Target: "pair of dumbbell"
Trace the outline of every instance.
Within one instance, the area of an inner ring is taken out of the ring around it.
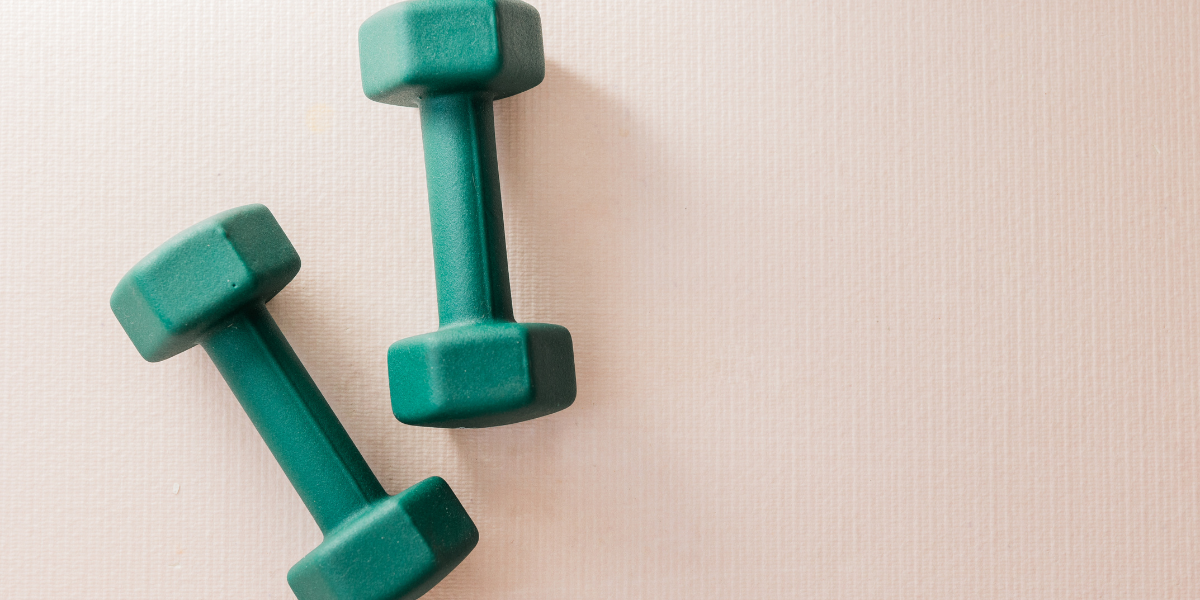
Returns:
[[[545,74],[538,13],[519,0],[411,0],[376,13],[359,30],[365,92],[375,101],[420,107],[433,230],[440,331],[396,342],[387,352],[393,412],[404,423],[444,427],[487,427],[535,418],[570,406],[576,392],[570,333],[556,325],[514,323],[502,225],[491,102],[537,85]],[[141,355],[151,362],[167,359],[199,343],[209,354],[325,535],[325,541],[291,569],[287,580],[301,599],[415,599],[447,575],[477,545],[478,530],[444,479],[429,478],[389,498],[264,306],[300,269],[298,254],[266,206],[249,205],[221,213],[180,233],[139,262],[117,285],[110,306]]]

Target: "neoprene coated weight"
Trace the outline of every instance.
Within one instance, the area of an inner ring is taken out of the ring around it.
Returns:
[[[200,343],[215,363],[326,537],[322,543],[288,571],[288,581],[300,600],[381,600],[414,599],[430,589],[464,559],[478,541],[478,530],[445,481],[435,476],[389,498],[264,306],[296,275],[301,265],[296,251],[265,206],[249,205],[221,213],[180,233],[139,262],[118,284],[109,305],[144,359],[159,362]]]
[[[540,18],[535,8],[518,0],[411,0],[385,8],[362,24],[359,34],[362,76],[365,95],[379,102],[419,108],[422,130],[434,250],[440,330],[402,340],[390,347],[388,357],[393,413],[407,424],[443,427],[487,427],[528,420],[567,408],[577,393],[571,333],[559,325],[514,322],[502,218],[492,102],[535,87],[545,75]]]

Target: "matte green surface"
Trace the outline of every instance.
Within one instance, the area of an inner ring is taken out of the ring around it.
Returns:
[[[365,21],[359,31],[361,71],[365,95],[376,101],[416,108],[420,97],[457,92],[482,92],[495,99],[511,96],[533,87],[542,81],[545,71],[539,14],[532,6],[516,0],[411,0],[385,8]]]
[[[170,239],[141,261],[123,277],[112,295],[110,306],[142,356],[152,362],[163,360],[191,347],[217,323],[246,303],[255,300],[266,302],[286,286],[301,268],[299,256],[269,211],[263,205],[249,205],[226,211],[200,222]]]
[[[359,31],[364,89],[376,101],[420,107],[434,249],[440,331],[396,342],[388,352],[393,411],[399,420],[408,424],[447,427],[487,427],[531,419],[568,407],[577,395],[571,335],[562,327],[544,324],[514,325],[502,216],[492,101],[539,84],[545,72],[539,18],[533,7],[515,0],[413,0],[387,8],[368,19]]]
[[[338,526],[348,517],[387,495],[262,303],[256,300],[232,315],[201,343],[240,402],[321,529],[326,532]]]
[[[264,306],[264,301],[279,291],[299,270],[299,257],[269,211],[259,204],[226,211],[183,232],[139,262],[119,284],[110,301],[115,314],[143,356],[157,361],[200,342],[216,364],[327,539],[289,572],[289,582],[300,599],[411,599],[427,591],[459,563],[477,543],[479,532],[447,484],[439,478],[429,478],[396,497],[388,497]]]
[[[327,534],[325,541],[291,569],[288,574],[289,583],[298,597],[308,600],[341,599],[371,600],[412,599],[423,595],[458,565],[478,540],[478,532],[445,481],[438,477],[431,477],[413,486],[399,495],[384,499],[357,518],[351,519]]]
[[[394,409],[399,405],[398,400],[424,399],[402,405],[404,423],[445,427],[490,426],[518,422],[560,410],[570,405],[575,395],[573,351],[569,332],[561,326],[546,324],[522,324],[507,322],[489,322],[472,325],[446,327],[437,332],[409,338],[395,343],[388,349],[389,377]]]

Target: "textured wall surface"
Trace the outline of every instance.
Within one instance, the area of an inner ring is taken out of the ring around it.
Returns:
[[[0,250],[3,259],[0,440],[0,587],[8,598],[164,599],[291,598],[284,572],[320,541],[320,533],[207,357],[198,349],[158,365],[141,361],[106,306],[113,285],[141,256],[184,227],[225,208],[260,201],[272,209],[305,260],[300,276],[269,307],[390,493],[437,473],[448,479],[482,530],[479,547],[429,598],[511,599],[1200,599],[1200,96],[1200,10],[1192,0],[1059,2],[761,0],[743,3],[540,0],[549,70],[544,84],[495,108],[517,318],[566,325],[575,336],[580,396],[570,410],[537,421],[489,430],[429,430],[399,425],[388,409],[385,349],[392,341],[437,327],[432,260],[417,111],[372,103],[360,92],[356,27],[389,0],[77,1],[9,5],[0,45]]]

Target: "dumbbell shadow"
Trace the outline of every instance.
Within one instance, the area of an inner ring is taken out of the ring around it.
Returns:
[[[165,360],[199,343],[209,354],[325,535],[324,542],[288,571],[288,581],[299,599],[414,599],[430,589],[464,559],[478,542],[478,530],[444,480],[432,476],[396,496],[388,497],[263,304],[290,282],[300,268],[299,256],[269,211],[259,204],[223,212],[180,233],[139,262],[119,283],[110,300],[112,310],[142,356],[151,362]]]
[[[570,328],[576,345],[579,394],[572,409],[554,417],[502,428],[452,430],[451,437],[462,458],[460,478],[472,488],[459,491],[489,500],[472,509],[480,522],[501,522],[506,543],[489,534],[478,549],[490,557],[487,561],[466,561],[455,576],[500,597],[539,587],[538,575],[527,568],[527,555],[509,550],[537,546],[564,547],[593,535],[594,523],[578,518],[591,472],[564,443],[573,447],[594,435],[596,421],[608,421],[637,396],[624,390],[622,374],[613,368],[630,350],[629,337],[614,336],[613,309],[624,310],[637,294],[627,268],[637,258],[625,252],[637,246],[628,216],[639,166],[652,151],[645,130],[611,92],[556,62],[548,61],[545,82],[528,92],[496,103],[496,124],[500,172],[505,188],[505,226],[513,234],[510,248],[516,305],[532,320],[551,319]],[[554,551],[539,556],[548,573],[572,573],[581,567],[572,554]],[[619,458],[620,448],[614,447],[600,453]],[[553,586],[554,575],[546,575],[542,583]]]

